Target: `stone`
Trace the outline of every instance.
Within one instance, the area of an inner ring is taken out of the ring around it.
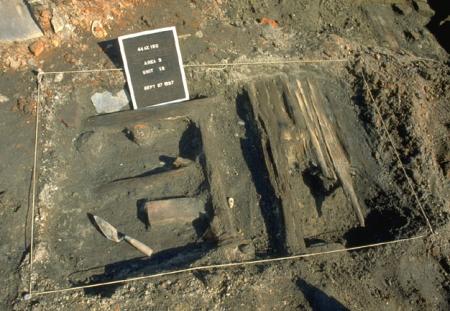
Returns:
[[[22,63],[20,59],[16,59],[11,57],[12,56],[8,56],[6,60],[6,65],[12,69],[15,70],[19,69]]]
[[[0,42],[7,42],[20,41],[38,38],[44,34],[33,19],[28,9],[22,0],[0,0]]]
[[[51,24],[54,32],[57,33],[63,30],[65,25],[65,21],[63,17],[55,10],[53,12],[53,16],[51,20]]]
[[[33,55],[37,57],[40,55],[41,55],[45,48],[45,44],[41,41],[35,41],[29,45],[29,49]]]
[[[268,25],[272,27],[273,28],[278,28],[279,26],[278,22],[275,20],[270,18],[264,17],[262,19],[261,17],[260,24],[263,25]]]
[[[54,82],[57,83],[61,82],[63,80],[64,76],[64,74],[63,73],[59,73],[55,75]]]
[[[132,129],[133,139],[134,137],[134,142],[138,144],[139,145],[148,145],[153,143],[152,134],[152,130],[147,124],[143,123],[139,123],[135,125],[134,125]]]
[[[97,113],[101,114],[102,113],[110,113],[120,111],[129,106],[129,102],[128,97],[124,90],[121,90],[115,95],[108,91],[105,91],[101,93],[96,93],[90,98],[95,108]]]
[[[203,37],[203,32],[200,30],[196,32],[195,35],[196,37],[201,38]]]
[[[35,59],[33,58],[29,58],[31,59],[28,59],[27,64],[31,67],[35,67],[35,69],[38,65]]]
[[[177,157],[172,164],[172,167],[177,169],[181,168],[186,167],[192,164],[193,161],[192,160],[181,157]]]
[[[94,36],[95,37],[99,39],[104,38],[107,36],[107,33],[100,21],[96,20],[94,20],[91,25],[91,31]]]
[[[51,10],[42,10],[39,16],[39,22],[41,27],[45,32],[50,31],[51,27],[51,19],[52,15],[50,11]]]
[[[9,98],[5,96],[0,93],[0,103],[4,103],[10,100],[9,99]]]

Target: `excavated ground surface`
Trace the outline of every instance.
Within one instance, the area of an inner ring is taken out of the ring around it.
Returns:
[[[54,3],[74,27],[59,34],[46,31],[44,52],[36,58],[27,53],[24,42],[1,46],[3,72],[0,76],[0,93],[9,99],[0,105],[1,150],[0,213],[2,292],[0,309],[75,310],[222,309],[377,310],[419,309],[447,310],[450,303],[449,193],[450,161],[450,103],[448,55],[428,29],[438,18],[424,1],[301,1],[192,1],[110,2],[94,1],[92,8],[72,1]],[[273,59],[348,59],[344,62],[226,67],[186,67],[191,101],[144,112],[125,112],[97,117],[90,99],[95,92],[122,90],[126,82],[121,72],[45,75],[42,79],[38,158],[38,179],[33,270],[29,267],[30,192],[37,85],[33,70],[51,71],[121,67],[113,39],[122,34],[176,25],[185,64],[229,62],[261,62]],[[34,292],[45,291],[158,273],[186,267],[327,251],[417,236],[427,237],[398,244],[268,264],[193,272],[111,286],[24,298],[31,277]],[[200,216],[187,222],[149,223],[142,211],[147,201],[192,198],[201,210]],[[124,242],[116,244],[105,239],[92,223],[91,213],[103,217],[124,232],[155,248],[155,255],[149,260]],[[105,25],[104,39],[94,37],[78,11]],[[31,8],[40,17],[50,1]],[[15,72],[11,68],[11,58],[21,64]],[[263,17],[274,20],[267,25]],[[430,224],[436,233],[430,236]]]

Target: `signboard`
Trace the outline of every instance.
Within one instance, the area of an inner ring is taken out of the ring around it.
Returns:
[[[183,65],[176,31],[176,27],[168,27],[122,36],[118,38],[121,53],[125,69],[126,76],[134,109],[161,105],[183,101],[189,99],[189,97]]]

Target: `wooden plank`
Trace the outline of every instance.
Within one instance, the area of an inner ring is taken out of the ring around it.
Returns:
[[[215,121],[211,118],[207,117],[199,123],[202,140],[203,150],[203,154],[201,158],[211,196],[211,200],[214,216],[210,225],[211,231],[215,239],[220,240],[238,240],[240,239],[234,218],[228,205],[227,194],[227,189],[225,179],[227,175],[224,167],[224,163],[223,155],[217,151],[217,146],[219,138],[215,130]]]
[[[329,154],[325,148],[325,142],[322,131],[321,132],[320,122],[317,117],[317,115],[313,113],[311,106],[308,101],[302,88],[301,84],[297,84],[298,89],[295,93],[298,105],[300,109],[301,115],[300,117],[303,121],[309,134],[309,139],[312,144],[312,148],[315,153],[315,157],[321,169],[323,176],[332,180],[336,180],[337,178],[332,166],[332,160]]]
[[[173,180],[177,179],[177,184],[183,186],[185,193],[190,192],[198,188],[203,181],[204,180],[203,173],[200,166],[196,164],[191,164],[190,166],[184,167],[146,176],[141,176],[118,180],[103,185],[97,188],[95,193],[99,197],[104,196],[108,197],[113,195],[124,194],[128,194],[132,193],[135,197],[142,196],[146,196],[150,191],[154,191],[154,189],[166,189],[171,187]]]
[[[261,130],[261,142],[267,169],[277,197],[282,203],[282,207],[283,221],[285,229],[285,247],[288,252],[295,253],[301,252],[305,249],[305,245],[302,228],[302,205],[300,200],[296,196],[296,190],[295,181],[290,178],[290,173],[292,149],[292,138],[294,135],[293,131],[295,128],[293,121],[284,107],[282,95],[280,91],[281,87],[275,80],[272,81],[260,82],[252,84],[249,88],[249,94],[253,107],[256,120]]]
[[[309,80],[302,82],[295,79],[291,80],[285,75],[267,80],[252,83],[248,90],[256,121],[260,130],[262,148],[271,183],[282,205],[282,212],[285,230],[285,239],[286,249],[291,252],[300,252],[304,247],[304,230],[303,226],[312,222],[307,219],[311,217],[320,217],[320,210],[315,210],[314,200],[316,199],[311,193],[310,185],[305,184],[303,173],[308,171],[312,165],[317,165],[321,173],[325,187],[339,183],[353,208],[360,225],[365,226],[364,216],[353,183],[350,172],[351,166],[343,146],[339,140],[335,126],[326,112],[324,105],[326,104],[319,95],[319,92]]]
[[[184,119],[193,120],[195,121],[202,116],[205,111],[211,110],[211,107],[223,101],[223,97],[213,97],[211,98],[207,98],[188,101],[185,102],[153,107],[137,110],[123,111],[115,113],[101,115],[88,118],[85,122],[84,125],[86,129],[102,127],[110,127],[125,126],[145,121],[151,123],[162,121],[167,121]]]
[[[343,188],[345,193],[350,200],[355,211],[355,213],[361,226],[365,226],[365,222],[361,207],[354,189],[350,173],[350,163],[341,144],[337,138],[336,131],[334,127],[327,116],[317,95],[317,91],[309,81],[305,83],[310,95],[308,100],[303,85],[299,80],[296,81],[297,89],[295,93],[300,108],[306,121],[313,143],[314,149],[319,160],[322,171],[339,180]]]
[[[148,219],[148,223],[150,226],[163,225],[177,223],[191,223],[195,220],[200,217],[201,213],[205,213],[205,202],[197,198],[173,198],[175,199],[158,200],[146,202],[145,207],[144,206]]]

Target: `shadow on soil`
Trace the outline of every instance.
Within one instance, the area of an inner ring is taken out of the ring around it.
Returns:
[[[349,309],[347,308],[334,298],[328,295],[324,292],[316,287],[315,287],[303,280],[299,278],[296,282],[297,287],[301,290],[304,296],[310,305],[311,309],[315,311],[349,311]]]
[[[108,57],[117,69],[118,68],[123,68],[123,64],[121,56],[119,43],[117,39],[110,39],[112,40],[103,41],[98,43],[98,44],[103,51]]]
[[[215,247],[215,243],[206,242],[202,243],[192,243],[187,245],[166,250],[154,254],[151,258],[141,257],[114,263],[105,266],[103,273],[91,276],[87,281],[72,281],[72,286],[82,286],[91,285],[113,281],[119,279],[127,279],[169,271],[175,269],[181,269],[204,256],[205,253]],[[124,285],[125,282],[119,282],[115,284],[89,288],[84,290],[87,295],[99,295],[103,297],[111,297],[118,288]]]
[[[419,228],[414,228],[410,225],[412,217],[408,214],[409,210],[405,209],[399,211],[398,206],[402,206],[395,198],[393,194],[387,194],[383,192],[379,192],[377,196],[372,200],[366,201],[366,206],[370,208],[370,212],[366,217],[366,227],[356,227],[346,232],[344,238],[348,247],[364,245],[374,243],[389,241],[399,238],[405,229],[408,232],[413,232]]]

